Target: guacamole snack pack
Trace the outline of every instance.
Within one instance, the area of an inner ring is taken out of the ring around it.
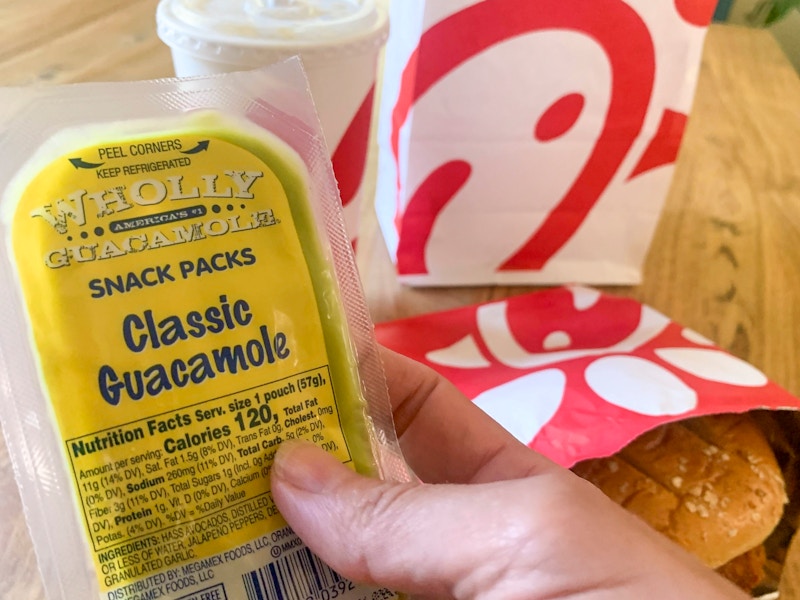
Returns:
[[[282,440],[309,439],[362,473],[393,478],[408,477],[394,438],[385,384],[354,267],[329,160],[299,61],[291,60],[263,70],[205,78],[8,90],[0,135],[8,152],[1,164],[0,353],[0,415],[45,584],[51,599],[100,597],[108,600],[305,598],[395,598],[393,592],[363,588],[341,578],[307,550],[284,522],[270,497],[269,476],[273,455]]]

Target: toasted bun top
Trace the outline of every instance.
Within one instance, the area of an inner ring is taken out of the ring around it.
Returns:
[[[613,457],[585,461],[572,468],[578,475],[592,482],[608,496],[696,555],[710,567],[715,568],[762,543],[780,521],[786,499],[783,477],[766,438],[754,421],[745,415],[719,415],[694,419],[665,425],[642,435]]]

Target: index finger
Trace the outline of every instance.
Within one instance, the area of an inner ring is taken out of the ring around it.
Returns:
[[[381,346],[381,352],[398,436],[402,450],[410,466],[423,481],[434,483],[477,483],[522,478],[555,468],[555,464],[518,441],[500,425],[475,405],[452,384],[429,367]]]

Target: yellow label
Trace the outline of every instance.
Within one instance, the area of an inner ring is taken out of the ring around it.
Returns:
[[[108,136],[100,143],[78,146],[45,165],[21,188],[13,223],[13,250],[43,382],[60,434],[101,590],[124,589],[164,569],[222,553],[284,526],[269,494],[269,470],[277,443],[290,438],[308,438],[336,454],[344,463],[352,460],[335,395],[336,374],[319,297],[330,292],[308,263],[317,240],[307,223],[296,218],[308,209],[304,177],[276,151],[238,142],[239,137],[184,127],[162,135]]]

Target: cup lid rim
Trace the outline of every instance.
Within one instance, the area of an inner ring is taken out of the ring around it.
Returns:
[[[258,27],[242,27],[238,31],[223,32],[203,29],[182,19],[174,11],[172,6],[181,0],[160,0],[156,12],[156,18],[158,35],[166,44],[205,53],[210,52],[218,54],[228,49],[237,55],[272,53],[277,52],[306,54],[355,51],[383,45],[388,37],[389,22],[388,11],[377,1],[367,18],[360,19],[357,31],[350,27],[350,31],[321,23],[311,24],[305,32],[301,31],[299,35],[291,35],[285,31],[279,31],[271,38],[258,37]],[[331,35],[319,35],[327,31]]]

